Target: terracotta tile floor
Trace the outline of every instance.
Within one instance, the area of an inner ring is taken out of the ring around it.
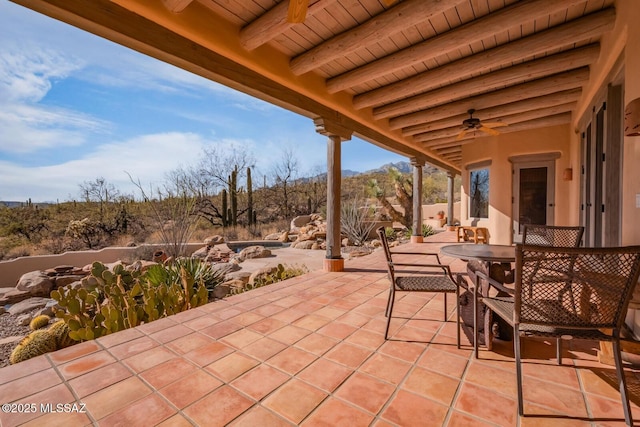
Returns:
[[[511,343],[496,341],[493,352],[482,351],[477,361],[463,335],[463,349],[457,349],[453,299],[451,295],[449,321],[442,322],[442,294],[402,294],[396,303],[389,341],[383,339],[388,283],[381,252],[345,262],[346,272],[330,273],[319,271],[223,300],[149,324],[0,369],[0,403],[33,404],[31,413],[0,413],[1,427],[24,425],[82,426],[86,425],[241,426],[470,426],[602,426],[625,425],[613,367],[597,363],[597,342],[568,342],[563,366],[556,366],[554,343],[525,340],[524,376],[525,418],[517,417],[515,374]],[[640,382],[636,372],[627,369],[634,416],[640,421]],[[441,233],[423,244],[408,246],[409,250],[432,251],[455,239],[454,233]],[[46,413],[40,404],[75,404],[83,412]],[[442,257],[456,271],[464,271],[464,262]]]

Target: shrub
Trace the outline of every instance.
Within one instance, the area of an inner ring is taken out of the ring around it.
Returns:
[[[397,236],[395,230],[391,227],[386,227],[385,230],[385,235],[388,240],[395,240],[395,239]]]
[[[371,206],[365,201],[362,207],[358,197],[354,197],[341,205],[341,216],[340,220],[341,230],[357,247],[363,245],[368,238],[375,225],[375,216],[372,212]]]
[[[307,266],[285,266],[279,263],[274,272],[263,276],[258,279],[252,284],[248,284],[242,289],[233,289],[232,293],[237,294],[254,289],[255,289],[295,277],[299,276],[308,272]]]

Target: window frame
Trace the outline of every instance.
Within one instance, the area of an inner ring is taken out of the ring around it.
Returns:
[[[469,179],[468,209],[468,212],[467,212],[469,219],[484,220],[489,219],[490,193],[490,164],[483,163],[485,164],[478,164],[468,167]],[[474,210],[474,192],[472,187],[473,185],[473,179],[474,173],[478,173],[486,170],[486,216],[482,216],[483,212],[479,211],[479,216],[473,216]]]

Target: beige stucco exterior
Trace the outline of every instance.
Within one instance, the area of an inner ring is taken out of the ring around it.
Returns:
[[[482,143],[468,144],[463,147],[462,193],[461,214],[462,224],[467,225],[473,221],[468,217],[469,201],[469,174],[468,167],[490,161],[489,170],[490,187],[489,194],[489,219],[477,221],[476,225],[488,227],[492,243],[507,244],[512,243],[512,201],[513,191],[512,164],[508,161],[511,156],[556,152],[561,155],[555,160],[555,203],[554,224],[559,225],[580,225],[580,198],[581,136],[582,128],[589,119],[593,107],[602,102],[609,84],[622,84],[624,106],[640,95],[640,4],[635,0],[619,0],[615,3],[617,20],[614,30],[604,36],[601,42],[601,52],[597,63],[590,67],[590,82],[584,91],[572,118],[572,124],[481,138]],[[640,209],[636,201],[640,193],[640,137],[623,137],[621,184],[613,183],[620,188],[621,202],[621,245],[640,245]],[[565,168],[573,169],[573,179],[569,181],[562,180]]]

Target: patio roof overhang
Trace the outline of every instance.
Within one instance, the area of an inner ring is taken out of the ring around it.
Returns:
[[[264,0],[165,0],[152,2],[140,0],[12,0],[17,3],[251,95],[309,117],[329,121],[374,144],[454,173],[460,173],[462,147],[490,134],[478,130],[457,138],[469,109],[475,109],[474,117],[487,121],[509,124],[498,129],[503,133],[570,123],[577,103],[589,78],[589,66],[599,58],[599,38],[613,27],[615,19],[614,0],[420,0],[388,1],[298,0],[290,4],[309,8],[297,24],[287,20],[289,1]]]

